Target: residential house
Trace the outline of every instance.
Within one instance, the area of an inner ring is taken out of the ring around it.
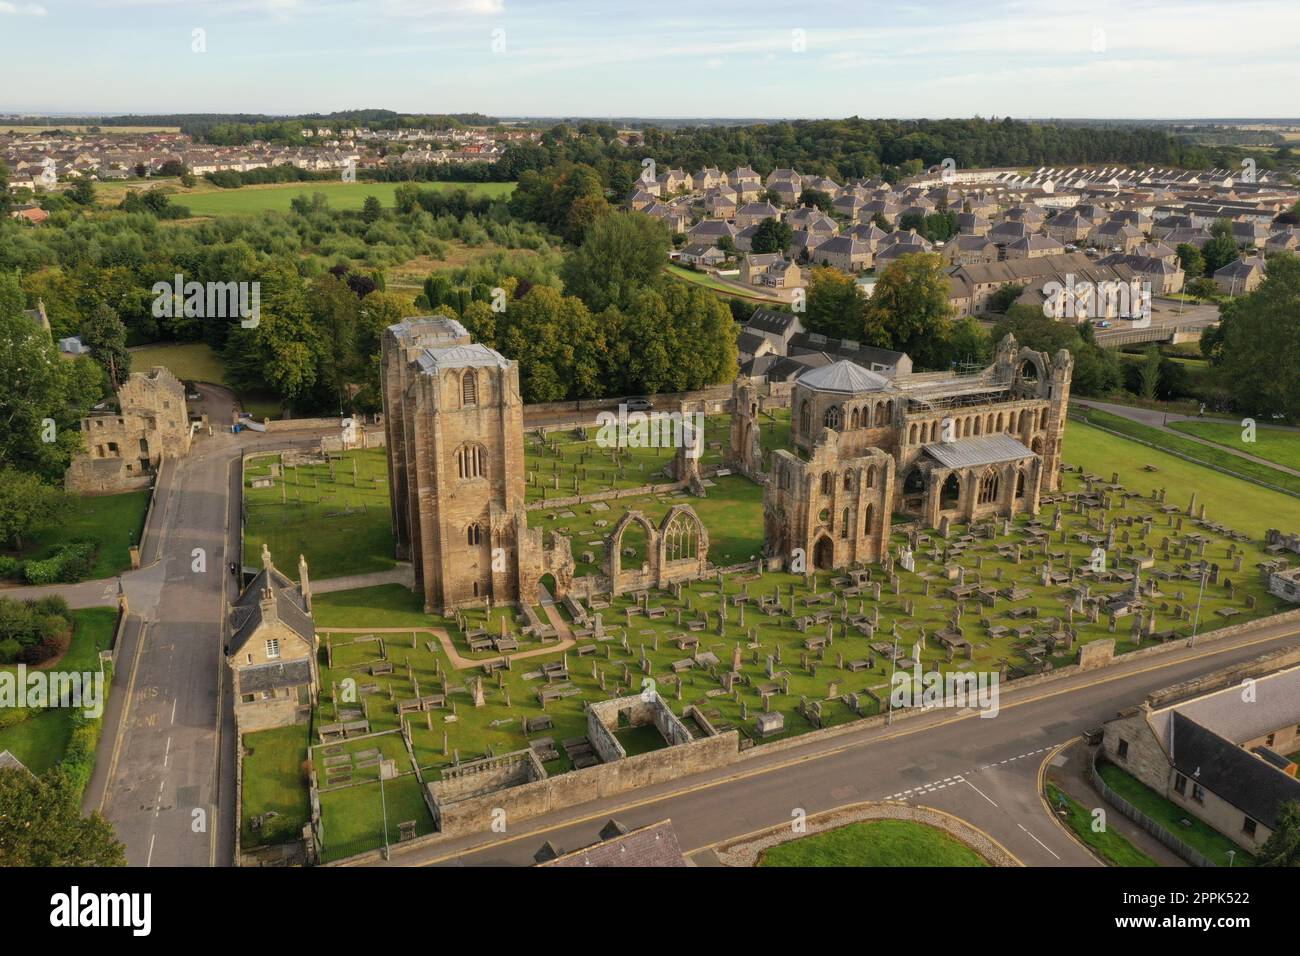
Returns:
[[[735,225],[741,229],[753,225],[757,225],[767,218],[780,220],[781,212],[769,202],[762,202],[748,203],[738,208],[734,218]]]
[[[1223,687],[1178,701],[1159,693],[1104,725],[1100,754],[1188,815],[1203,822],[1251,853],[1258,851],[1278,827],[1282,805],[1300,801],[1300,780],[1295,779],[1295,759],[1284,756],[1300,749],[1300,667],[1293,667],[1249,679],[1250,695],[1243,693],[1239,676],[1223,683]]]
[[[1025,236],[1008,244],[1005,248],[1004,253],[1006,259],[1031,258],[1064,254],[1065,250],[1063,244],[1051,237],[1039,234]]]
[[[957,222],[959,234],[980,237],[986,236],[992,227],[989,220],[982,216],[973,212],[962,212],[957,215]]]
[[[748,167],[738,167],[727,173],[727,179],[730,185],[734,188],[739,188],[741,184],[747,184],[753,187],[761,187],[762,183],[762,177],[755,171]]]
[[[687,264],[706,267],[718,267],[727,260],[727,253],[714,244],[702,242],[688,245],[681,252],[680,261]]]
[[[1092,220],[1083,215],[1077,210],[1069,210],[1047,221],[1044,226],[1045,234],[1063,245],[1076,245],[1085,241],[1095,224]]]
[[[725,220],[713,219],[704,219],[687,229],[687,237],[688,245],[711,244],[718,244],[724,237],[734,243],[738,230],[733,224]]]
[[[999,249],[983,235],[973,234],[959,234],[945,245],[943,252],[946,261],[952,265],[995,262],[999,259]]]
[[[296,585],[275,567],[265,543],[262,549],[262,567],[229,608],[225,658],[232,677],[231,695],[238,734],[286,726],[307,721],[317,698],[319,679],[316,657],[318,644],[312,611],[312,597],[306,560],[299,556],[299,581]]]
[[[869,244],[846,235],[831,237],[820,243],[812,253],[813,260],[821,264],[831,266],[845,272],[857,273],[871,268],[874,260],[873,250]]]
[[[1264,279],[1266,270],[1265,258],[1260,257],[1239,258],[1214,272],[1213,279],[1216,286],[1222,294],[1235,296],[1248,294],[1254,291]]]

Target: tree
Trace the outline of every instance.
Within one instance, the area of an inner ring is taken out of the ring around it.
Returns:
[[[1196,245],[1189,243],[1182,243],[1177,246],[1176,252],[1181,266],[1187,278],[1201,276],[1205,270],[1205,259],[1200,249]]]
[[[1300,322],[1295,321],[1300,312],[1300,258],[1283,252],[1271,258],[1266,278],[1256,290],[1221,309],[1221,325],[1217,358],[1217,369],[1235,407],[1241,412],[1258,416],[1282,415],[1291,420],[1300,418]]]
[[[22,769],[0,770],[0,867],[126,866],[125,847],[115,836],[111,824],[97,812],[85,818],[81,815],[74,787],[61,771],[54,769],[37,778]]]
[[[101,302],[80,329],[83,344],[89,348],[92,359],[99,364],[104,371],[111,387],[117,389],[125,383],[130,374],[131,358],[126,345],[127,335],[125,327],[116,311],[106,303]]]
[[[91,180],[83,176],[77,180],[67,194],[72,201],[84,207],[94,206],[96,191],[94,185]]]
[[[24,536],[53,523],[65,501],[65,496],[61,490],[42,481],[38,475],[0,465],[0,541],[17,550],[22,549]]]
[[[12,204],[9,189],[11,172],[9,168],[2,158],[0,158],[0,219],[7,218],[12,208]]]
[[[1215,222],[1211,228],[1211,238],[1203,247],[1204,269],[1206,276],[1212,276],[1217,270],[1238,259],[1238,246],[1232,230],[1232,223],[1227,220],[1220,220]]]
[[[793,240],[793,230],[787,223],[773,218],[766,218],[760,222],[751,240],[751,251],[757,254],[779,252],[784,252]]]
[[[375,195],[368,195],[363,202],[362,217],[363,221],[368,224],[373,223],[380,219],[382,215],[382,206],[380,200]]]
[[[1154,344],[1150,344],[1144,351],[1144,357],[1138,368],[1138,395],[1147,400],[1155,400],[1160,382],[1161,358],[1159,348]]]
[[[933,368],[946,364],[943,357],[951,310],[948,300],[949,284],[942,257],[934,254],[906,254],[891,262],[880,277],[866,306],[864,340],[869,344],[908,353],[919,366]]]
[[[810,272],[806,304],[807,310],[803,324],[808,331],[842,339],[859,340],[864,330],[865,302],[853,277],[833,267],[813,267]]]
[[[825,191],[816,189],[805,189],[800,193],[799,200],[800,205],[815,207],[828,214],[833,210],[833,197]]]
[[[566,293],[577,296],[593,312],[602,311],[612,305],[624,310],[641,289],[658,287],[661,282],[669,244],[668,231],[662,223],[649,216],[625,212],[604,216],[590,228],[580,246],[566,258],[561,273]]]
[[[1300,867],[1300,802],[1289,801],[1282,804],[1277,811],[1277,826],[1258,852],[1257,859],[1260,866],[1279,867]]]

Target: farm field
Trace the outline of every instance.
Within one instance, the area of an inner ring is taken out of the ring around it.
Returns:
[[[368,196],[377,196],[385,207],[393,207],[395,190],[401,183],[377,182],[363,182],[319,181],[309,182],[244,186],[237,189],[183,192],[175,197],[175,202],[186,207],[196,216],[255,215],[265,211],[289,212],[293,198],[321,193],[326,196],[331,208],[342,210],[360,210]],[[445,191],[464,189],[468,192],[492,197],[507,196],[513,191],[514,183],[489,183],[424,182],[416,184],[421,188]]]

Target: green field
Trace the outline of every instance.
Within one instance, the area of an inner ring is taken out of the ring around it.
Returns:
[[[297,837],[309,819],[307,791],[304,786],[304,765],[308,757],[309,729],[304,723],[245,735],[243,741],[246,753],[243,759],[242,818],[242,844],[247,847],[276,843]],[[273,812],[277,814],[256,831],[253,825],[253,817]]]
[[[778,303],[782,301],[779,297],[771,295],[762,295],[755,292],[746,291],[743,287],[721,281],[707,273],[697,271],[675,264],[667,264],[664,268],[669,275],[682,281],[703,287],[725,296],[753,300],[759,303]]]
[[[1178,421],[1170,424],[1173,429],[1215,443],[1233,451],[1265,459],[1292,469],[1300,470],[1300,432],[1292,430],[1259,425],[1256,429],[1254,442],[1243,441],[1244,428],[1239,424],[1196,421]]]
[[[1300,495],[1300,477],[1242,457],[1225,449],[1200,443],[1170,432],[1097,409],[1090,409],[1084,414],[1088,422],[1193,459],[1284,489]]]
[[[187,208],[196,216],[252,215],[267,211],[289,212],[293,198],[321,193],[326,196],[331,208],[339,210],[360,210],[368,196],[377,196],[385,207],[392,208],[394,201],[394,192],[401,183],[385,182],[364,182],[321,181],[315,182],[247,186],[235,189],[181,194],[173,198],[176,203]],[[507,196],[513,191],[514,183],[478,183],[422,182],[416,184],[422,189],[445,191],[463,189],[472,194],[493,197]]]
[[[264,542],[281,567],[294,570],[299,553],[306,557],[312,578],[319,579],[389,570],[395,565],[385,458],[382,448],[336,454],[326,463],[284,467],[284,477],[272,476],[272,469],[282,467],[279,454],[249,460],[244,471],[244,564],[258,566]],[[270,482],[269,487],[254,487],[254,482]]]
[[[1207,517],[1248,533],[1261,541],[1267,529],[1300,522],[1300,502],[1294,497],[1249,483],[1152,448],[1129,442],[1072,419],[1068,425],[1063,454],[1065,460],[1107,477],[1115,471],[1131,488],[1146,492],[1153,488],[1166,487],[1174,503],[1185,507],[1194,491],[1199,502],[1207,504]],[[1248,466],[1253,464],[1224,452],[1223,456],[1232,458],[1229,467],[1245,472],[1238,464]],[[1213,449],[1183,440],[1198,452],[1215,453]],[[1273,477],[1292,478],[1273,469],[1265,469]],[[1145,465],[1153,465],[1158,471],[1145,472]],[[1104,419],[1107,428],[1111,427],[1110,417]]]
[[[921,823],[899,820],[876,820],[849,824],[835,829],[786,842],[770,848],[763,853],[757,865],[761,867],[986,867],[991,865],[974,850],[939,829]]]
[[[88,578],[93,579],[111,577],[130,569],[129,547],[140,542],[150,495],[147,489],[102,496],[69,496],[67,510],[54,525],[41,530],[29,538],[19,556],[24,559],[43,559],[55,553],[59,547],[78,537],[86,536],[95,538],[99,543],[99,551]]]
[[[50,708],[9,726],[0,728],[0,750],[9,750],[34,773],[40,774],[59,762],[67,749],[74,727],[74,712],[64,708]],[[67,653],[52,668],[61,671],[93,672],[99,670],[98,652],[110,648],[117,615],[116,608],[90,608],[73,611],[73,637]],[[0,670],[14,670],[14,666],[4,666]]]
[[[1136,848],[1124,836],[1109,828],[1101,832],[1095,832],[1092,828],[1092,815],[1081,804],[1052,784],[1048,784],[1046,789],[1050,806],[1057,812],[1064,806],[1065,812],[1060,818],[1078,838],[1111,866],[1122,867],[1158,867],[1158,863]]]
[[[1256,859],[1231,840],[1162,796],[1114,764],[1102,763],[1097,769],[1106,785],[1121,797],[1161,825],[1168,831],[1219,866],[1229,866],[1228,850],[1235,851],[1232,866],[1253,866]]]

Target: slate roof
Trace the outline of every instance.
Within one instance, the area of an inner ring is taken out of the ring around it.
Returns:
[[[1254,700],[1245,703],[1240,685],[1233,685],[1171,708],[1234,743],[1241,744],[1282,727],[1300,723],[1300,666],[1254,679]]]
[[[30,772],[26,766],[15,756],[7,749],[0,751],[0,770],[20,770]]]
[[[1014,461],[1035,456],[1033,452],[1017,439],[1005,434],[995,434],[963,438],[950,443],[936,443],[923,446],[923,450],[946,468],[960,468]]]
[[[824,367],[807,372],[799,377],[798,382],[806,387],[819,391],[853,394],[862,392],[877,391],[889,388],[891,383],[887,377],[863,368],[855,363],[842,359]]]
[[[305,602],[297,585],[272,566],[262,568],[232,605],[229,613],[231,634],[226,655],[233,657],[257,631],[264,617],[261,605],[262,592],[269,587],[273,590],[279,620],[315,648],[315,630],[313,618],[307,611]]]
[[[543,862],[538,866],[565,867],[688,867],[670,820],[666,820],[645,827],[603,839],[599,843],[561,855],[554,859]],[[601,834],[610,832],[608,827]]]
[[[1175,710],[1172,719],[1172,763],[1176,770],[1255,820],[1274,830],[1277,825],[1277,811],[1283,802],[1300,801],[1300,782]]]
[[[241,693],[255,693],[269,691],[281,688],[310,684],[312,679],[311,662],[307,657],[282,662],[278,661],[256,666],[239,668],[239,689]]]
[[[747,322],[745,327],[762,332],[785,336],[798,321],[797,316],[792,313],[757,307]]]

